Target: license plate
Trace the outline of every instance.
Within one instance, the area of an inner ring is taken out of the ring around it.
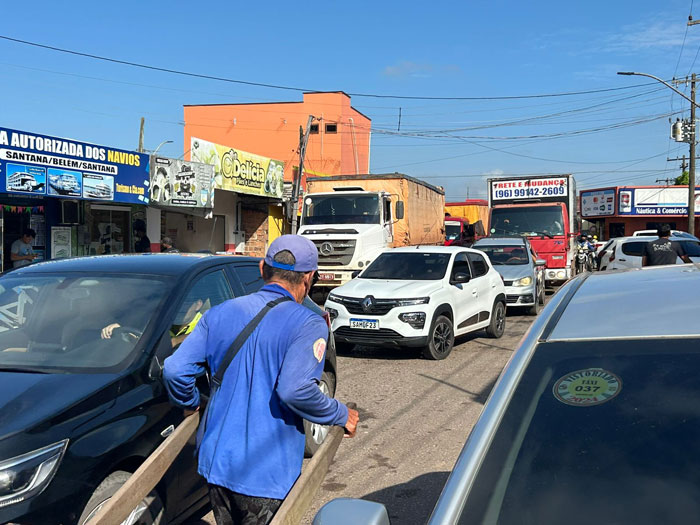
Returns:
[[[350,319],[350,328],[364,329],[373,330],[379,330],[379,324],[378,320],[374,319]]]
[[[319,280],[327,281],[331,281],[335,279],[335,275],[332,273],[319,273]]]

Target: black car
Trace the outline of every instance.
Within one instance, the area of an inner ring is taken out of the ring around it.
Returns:
[[[262,284],[257,258],[192,254],[143,254],[139,255],[90,257],[40,263],[0,275],[0,523],[43,525],[84,523],[100,508],[183,419],[183,411],[170,404],[161,379],[162,362],[185,338],[206,310],[226,300],[258,290]],[[135,510],[129,523],[179,523],[205,514],[210,508],[205,482],[197,475],[193,439],[185,448],[154,491]],[[335,391],[335,348],[329,344],[321,388],[332,396]],[[307,428],[307,451],[313,451],[325,435],[322,427]],[[208,391],[208,376],[202,376],[197,383],[205,398]],[[312,303],[307,306],[323,313]]]

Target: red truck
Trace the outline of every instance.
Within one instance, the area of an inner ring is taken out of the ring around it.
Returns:
[[[548,286],[560,285],[572,276],[573,260],[575,256],[576,216],[576,188],[574,178],[569,174],[553,176],[549,175],[506,178],[494,178],[488,180],[488,193],[490,212],[490,235],[519,235],[527,237],[539,258],[546,261],[545,281]]]

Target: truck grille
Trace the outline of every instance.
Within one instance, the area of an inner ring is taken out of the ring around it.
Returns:
[[[351,239],[349,240],[313,240],[319,254],[319,266],[326,267],[349,265],[355,252],[356,240]]]
[[[349,313],[353,314],[382,316],[386,314],[397,305],[397,301],[392,299],[375,299],[371,308],[367,311],[363,309],[362,304],[363,298],[356,298],[337,296],[334,295],[334,302],[337,302],[345,306]]]

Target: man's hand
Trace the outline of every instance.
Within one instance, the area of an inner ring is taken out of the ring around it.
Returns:
[[[101,339],[111,339],[113,332],[113,330],[120,327],[121,325],[117,323],[112,323],[102,329],[101,334]]]
[[[348,418],[344,426],[345,430],[345,435],[350,438],[354,437],[356,432],[359,419],[359,415],[358,411],[350,408],[348,408]]]

